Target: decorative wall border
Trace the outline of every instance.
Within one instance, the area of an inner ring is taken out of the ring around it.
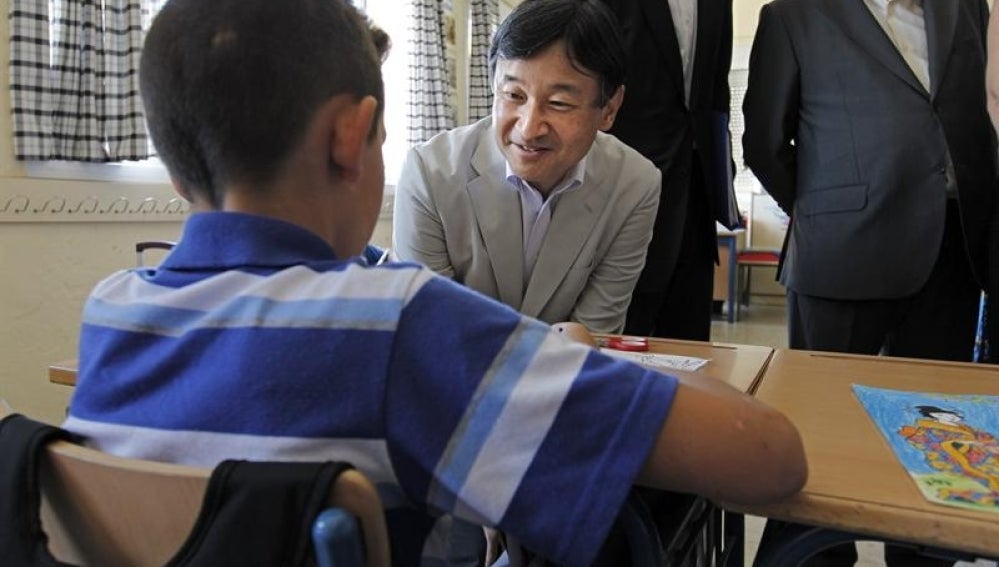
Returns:
[[[102,198],[94,195],[66,197],[58,196],[43,198],[34,198],[24,194],[14,194],[0,200],[0,222],[98,222],[129,221],[181,221],[189,211],[189,204],[178,196],[167,199],[152,197],[129,197],[123,196]]]
[[[189,204],[177,195],[168,184],[152,184],[109,182],[96,182],[26,178],[0,178],[0,223],[75,222],[182,222],[190,210]]]
[[[108,183],[86,183],[41,181],[29,179],[0,179],[0,223],[77,222],[182,222],[190,211],[190,205],[167,186]],[[379,217],[380,221],[391,219],[395,194],[387,187]]]

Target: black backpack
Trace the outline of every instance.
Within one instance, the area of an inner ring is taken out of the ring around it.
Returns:
[[[219,464],[212,472],[197,521],[187,540],[166,567],[192,567],[301,566],[314,565],[311,531],[313,520],[328,504],[329,491],[339,474],[352,467],[344,463],[259,462],[228,460]],[[46,443],[59,439],[77,442],[77,438],[65,430],[14,414],[0,420],[0,557],[6,567],[71,567],[54,558],[48,551],[48,538],[42,529],[40,517],[41,492],[39,481],[39,460]]]

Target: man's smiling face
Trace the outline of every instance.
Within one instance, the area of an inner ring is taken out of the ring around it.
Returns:
[[[494,76],[494,93],[493,119],[498,144],[512,171],[544,194],[549,193],[588,152],[598,131],[610,129],[623,95],[621,90],[600,107],[600,86],[597,77],[582,72],[572,65],[562,42],[556,42],[529,59],[499,59]]]

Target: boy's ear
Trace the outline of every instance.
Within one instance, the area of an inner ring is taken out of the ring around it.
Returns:
[[[366,96],[356,102],[351,101],[341,107],[335,115],[330,144],[331,160],[337,167],[341,176],[347,181],[355,181],[360,175],[363,161],[362,156],[366,147],[370,142],[369,135],[373,128],[378,106],[377,100],[372,96]]]

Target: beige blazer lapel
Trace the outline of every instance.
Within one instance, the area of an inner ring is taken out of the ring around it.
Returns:
[[[579,188],[562,195],[555,208],[551,223],[543,241],[532,275],[525,291],[521,312],[531,316],[538,316],[558,289],[569,276],[572,269],[578,266],[580,252],[592,232],[600,211],[607,206],[611,193],[610,184],[605,182],[598,172],[606,170],[601,165],[603,157],[599,152],[591,151],[587,158],[584,182]]]
[[[516,309],[520,309],[524,294],[523,273],[523,236],[521,207],[518,193],[505,185],[505,159],[497,147],[490,128],[483,131],[472,159],[472,165],[479,176],[468,183],[467,187],[474,216],[495,279],[500,301]]]

